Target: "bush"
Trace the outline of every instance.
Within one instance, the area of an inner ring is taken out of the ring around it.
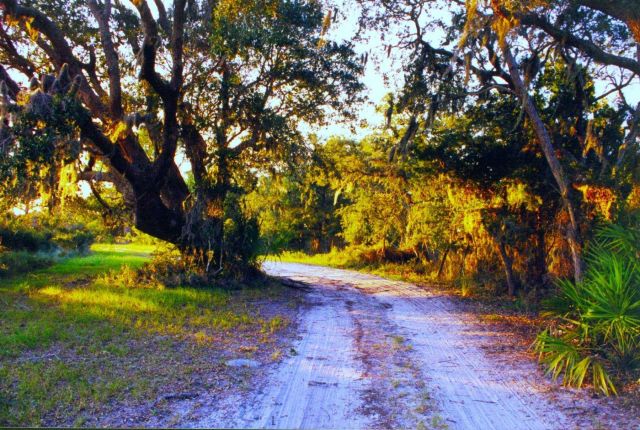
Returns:
[[[256,218],[248,217],[241,208],[240,200],[240,196],[231,192],[225,201],[224,208],[225,219],[223,225],[223,264],[226,271],[235,276],[251,273],[257,266],[257,261],[262,249],[262,244],[260,240],[259,226]]]
[[[14,251],[45,252],[53,250],[56,247],[52,240],[53,234],[49,231],[37,231],[18,226],[14,226],[0,225],[0,245],[6,248]]]
[[[81,224],[57,226],[56,220],[32,218],[28,219],[11,219],[5,223],[0,224],[0,246],[12,251],[42,252],[46,253],[57,251],[87,253],[96,236]]]
[[[9,251],[0,252],[0,278],[6,277],[39,269],[45,268],[53,264],[53,259],[44,255],[31,253],[23,251],[13,252]]]
[[[91,231],[84,230],[83,226],[77,226],[61,228],[54,231],[52,239],[53,243],[61,249],[66,251],[84,253],[88,252],[92,243],[94,242],[95,236]]]
[[[159,252],[155,253],[152,261],[143,265],[135,274],[135,276],[130,276],[132,282],[139,286],[157,287],[204,286],[208,284],[208,278],[204,267],[199,262],[195,261],[187,255],[181,254],[176,251],[164,250]]]
[[[231,276],[236,274],[223,272],[219,273],[208,271],[206,267],[202,265],[200,257],[184,253],[180,253],[177,249],[163,248],[153,253],[152,261],[143,264],[138,270],[125,266],[119,270],[110,272],[102,276],[102,280],[105,284],[131,288],[146,288],[157,289],[185,287],[205,288],[215,286],[215,287],[235,289],[246,285],[245,281],[250,277],[256,278],[260,273],[256,270],[248,270],[246,275],[242,278]]]
[[[540,358],[554,378],[562,376],[565,385],[581,387],[585,379],[590,378],[595,389],[605,394],[616,393],[615,381],[622,380],[635,374],[640,367],[640,261],[640,230],[636,228],[626,228],[615,225],[609,225],[598,232],[597,239],[587,254],[587,270],[583,282],[575,283],[567,280],[559,281],[560,295],[551,305],[551,314],[557,317],[556,322],[539,334],[535,346]]]

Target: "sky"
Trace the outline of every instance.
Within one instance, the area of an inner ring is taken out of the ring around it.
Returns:
[[[385,83],[383,77],[384,73],[389,71],[392,66],[390,61],[386,60],[379,64],[373,61],[367,62],[362,80],[366,102],[357,108],[360,119],[351,124],[334,123],[323,127],[305,127],[308,131],[317,135],[321,140],[325,140],[332,136],[339,136],[351,138],[361,138],[368,134],[377,126],[381,125],[384,120],[382,116],[376,112],[376,106],[382,103],[385,96],[389,93],[399,90],[402,83],[400,74],[395,84]],[[369,52],[384,52],[384,46],[378,35],[374,33],[369,33],[366,41],[354,41],[358,28],[359,11],[354,7],[351,14],[340,14],[338,19],[329,29],[327,37],[337,42],[353,42],[355,53],[359,55]],[[343,4],[339,9],[344,10],[349,7]]]

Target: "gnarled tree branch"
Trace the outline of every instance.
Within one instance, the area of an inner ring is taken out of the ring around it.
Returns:
[[[112,116],[116,119],[122,118],[123,114],[121,82],[121,76],[118,55],[113,43],[109,23],[111,15],[111,0],[104,0],[103,4],[99,5],[96,0],[88,0],[88,4],[98,24],[101,41],[105,57],[109,79],[109,105]]]
[[[32,19],[31,26],[39,32],[46,36],[55,51],[55,56],[49,56],[59,70],[65,64],[69,64],[69,70],[72,75],[82,75],[82,63],[77,59],[62,32],[45,14],[34,8],[18,4],[16,0],[0,0],[0,5],[7,13],[18,18],[25,18]],[[79,93],[83,100],[91,110],[99,114],[106,114],[107,110],[101,100],[89,86],[86,80],[83,80],[80,88]]]
[[[517,17],[523,25],[533,26],[540,29],[549,35],[558,42],[578,49],[600,64],[618,66],[640,75],[640,62],[630,58],[616,55],[607,52],[592,42],[583,39],[572,34],[567,31],[557,28],[542,17],[536,14],[530,13],[526,14],[518,14]]]

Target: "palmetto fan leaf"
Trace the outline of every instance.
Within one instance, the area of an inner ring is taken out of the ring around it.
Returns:
[[[615,224],[609,224],[599,229],[597,236],[606,243],[611,249],[626,255],[637,255],[640,250],[640,230],[636,228],[626,228],[623,226]]]
[[[640,233],[635,229],[610,224],[600,230],[586,257],[588,267],[585,279],[578,284],[565,279],[558,282],[560,293],[557,299],[549,303],[549,313],[559,318],[560,327],[554,331],[548,329],[539,334],[535,344],[535,348],[550,374],[555,378],[562,376],[565,384],[579,387],[591,376],[593,387],[607,395],[617,392],[610,376],[613,372],[619,375],[636,371],[640,360],[640,265],[638,257]]]

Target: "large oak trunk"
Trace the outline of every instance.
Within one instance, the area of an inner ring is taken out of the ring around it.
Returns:
[[[179,244],[184,224],[184,214],[180,211],[174,210],[167,207],[160,197],[159,193],[150,190],[139,197],[137,195],[134,210],[134,218],[135,226],[143,232],[159,239],[175,244]]]

